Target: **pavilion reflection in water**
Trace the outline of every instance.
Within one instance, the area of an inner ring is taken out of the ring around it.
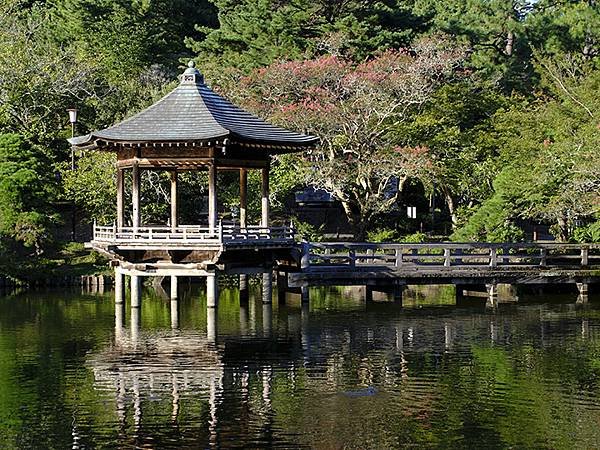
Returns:
[[[179,329],[178,314],[171,314],[171,330],[141,329],[139,309],[133,308],[127,322],[124,306],[117,306],[115,317],[115,339],[111,346],[91,357],[88,362],[94,372],[95,388],[114,398],[117,416],[123,430],[133,425],[133,438],[142,435],[146,405],[154,399],[170,403],[170,413],[164,419],[176,428],[181,418],[182,400],[206,404],[206,429],[209,445],[220,446],[219,430],[223,424],[249,427],[250,420],[267,443],[274,430],[274,421],[279,413],[273,408],[276,383],[284,383],[288,392],[298,392],[297,398],[326,390],[339,396],[372,395],[366,388],[376,385],[377,391],[395,392],[395,401],[406,402],[408,414],[411,401],[425,394],[435,397],[436,384],[419,377],[419,361],[427,355],[441,365],[447,358],[470,356],[472,343],[487,335],[489,346],[510,345],[516,324],[511,316],[482,313],[476,316],[471,313],[462,316],[452,307],[453,314],[442,313],[434,326],[429,315],[418,309],[398,311],[382,321],[380,315],[375,319],[363,314],[361,323],[334,320],[337,313],[311,312],[306,303],[297,308],[262,304],[256,298],[241,306],[237,333],[218,333],[218,309],[207,309],[206,330]],[[544,347],[554,345],[552,313],[533,308],[519,314],[519,319],[540,322],[537,345]],[[578,319],[576,306],[568,305],[572,310],[574,335],[587,340],[592,332],[587,319]]]

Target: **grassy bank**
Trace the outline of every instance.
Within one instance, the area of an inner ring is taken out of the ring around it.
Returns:
[[[84,248],[82,243],[60,243],[51,251],[37,257],[16,257],[10,260],[4,260],[0,266],[0,274],[9,277],[19,283],[32,285],[43,284],[54,284],[66,279],[77,278],[86,275],[109,275],[108,260],[97,253]]]

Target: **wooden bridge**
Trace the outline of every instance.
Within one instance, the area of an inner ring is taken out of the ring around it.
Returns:
[[[465,289],[484,291],[491,297],[496,296],[498,284],[525,285],[574,284],[579,290],[581,300],[587,300],[589,284],[600,283],[600,244],[522,243],[504,243],[500,244],[476,243],[380,244],[362,243],[303,243],[300,270],[288,272],[286,279],[288,289],[301,289],[310,286],[339,285],[365,285],[367,290],[393,293],[400,300],[405,285],[440,284],[452,284],[457,286],[457,295],[461,296]]]

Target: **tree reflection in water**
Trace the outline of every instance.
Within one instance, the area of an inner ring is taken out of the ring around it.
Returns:
[[[200,291],[184,292],[174,312],[172,301],[145,292],[141,309],[115,308],[111,297],[68,297],[55,293],[0,301],[0,399],[0,440],[3,448],[26,447],[151,447],[156,448],[243,447],[391,448],[405,446],[480,447],[559,448],[592,447],[600,440],[600,389],[600,312],[593,301],[586,305],[576,305],[572,299],[530,299],[519,305],[501,305],[493,311],[482,305],[459,309],[437,297],[405,303],[405,309],[391,303],[366,304],[350,290],[312,290],[310,306],[300,302],[299,296],[289,297],[287,305],[263,305],[260,292],[253,292],[240,309],[238,292],[223,289],[219,311],[208,315]]]

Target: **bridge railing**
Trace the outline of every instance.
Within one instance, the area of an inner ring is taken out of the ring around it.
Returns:
[[[105,226],[93,226],[93,241],[102,243],[125,244],[190,244],[219,244],[225,242],[281,241],[293,241],[295,237],[295,230],[290,226],[272,227],[250,226],[242,228],[238,226],[220,224],[212,229],[208,227],[190,225],[173,227],[162,226],[127,227]]]
[[[326,267],[354,267],[385,266],[399,269],[419,266],[435,268],[450,267],[530,267],[577,266],[581,267],[600,266],[600,244],[521,243],[505,243],[499,244],[477,243],[448,243],[402,244],[338,243],[303,243],[302,268],[313,266]]]

